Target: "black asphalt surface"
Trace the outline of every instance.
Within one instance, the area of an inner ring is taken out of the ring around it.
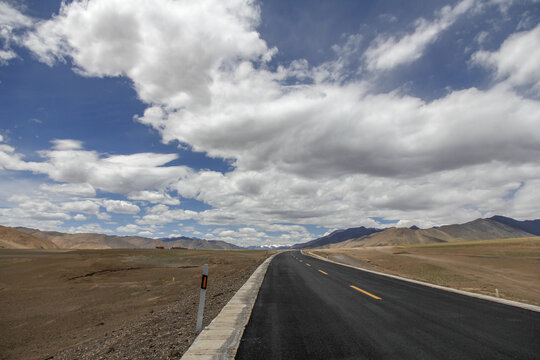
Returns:
[[[361,271],[305,256],[298,252],[288,252],[277,255],[270,264],[235,359],[484,359],[540,359],[540,313],[453,293]],[[376,299],[351,287],[352,285],[380,298]]]

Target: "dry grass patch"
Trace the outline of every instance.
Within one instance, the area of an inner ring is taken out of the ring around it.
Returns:
[[[540,237],[528,237],[530,238],[502,239],[477,241],[383,247],[317,250],[311,252],[339,262],[440,285],[488,295],[495,296],[497,288],[501,297],[540,306]]]

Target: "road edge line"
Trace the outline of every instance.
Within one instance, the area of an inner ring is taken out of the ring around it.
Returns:
[[[379,275],[388,277],[433,288],[446,291],[490,301],[500,303],[511,306],[517,307],[531,311],[540,312],[540,306],[523,303],[516,301],[499,298],[481,294],[474,293],[434,284],[390,274],[365,269],[351,265],[342,263],[324,258],[324,257],[301,250],[301,254],[336,264]]]
[[[256,300],[267,270],[270,263],[277,254],[274,254],[265,260],[253,273],[250,277],[223,308],[219,314],[215,317],[209,325],[204,328],[181,358],[181,360],[224,359],[234,359],[242,337],[245,328],[250,318],[252,310]]]

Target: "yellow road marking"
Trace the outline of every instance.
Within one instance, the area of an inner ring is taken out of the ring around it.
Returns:
[[[318,271],[326,275],[327,275],[329,274],[319,269]]]
[[[350,285],[350,287],[369,296],[375,299],[380,300],[381,300],[381,298],[372,294],[357,287],[353,285]]]
[[[312,266],[308,263],[306,263],[307,266]]]

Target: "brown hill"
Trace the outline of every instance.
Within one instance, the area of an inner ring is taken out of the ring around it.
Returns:
[[[233,244],[228,243],[224,241],[214,240],[205,240],[196,238],[180,237],[174,238],[167,238],[161,239],[165,244],[166,247],[180,247],[190,249],[216,249],[225,250],[242,249],[242,248]]]
[[[179,247],[191,249],[241,249],[241,247],[222,241],[212,241],[185,237],[169,238],[159,240],[136,236],[120,236],[90,233],[85,233],[73,234],[50,231],[42,231],[35,229],[19,227],[16,230],[35,237],[52,242],[59,248],[68,249],[102,249],[125,248],[154,248],[158,246],[166,248],[175,247]]]
[[[42,231],[35,229],[19,227],[17,230],[45,240],[51,241],[60,248],[71,249],[101,249],[124,248],[154,248],[155,246],[162,245],[160,241],[148,238],[133,236],[119,236],[90,233],[83,233],[73,234],[48,231]]]
[[[527,237],[532,235],[526,232],[489,219],[478,219],[467,223],[461,224],[449,225],[427,229],[391,228],[384,231],[331,245],[328,247],[335,248],[349,248],[373,246],[382,246],[444,242],[482,240],[502,238],[510,238]]]
[[[0,248],[17,249],[54,249],[58,248],[54,243],[48,240],[39,238],[16,230],[8,227],[0,226]]]

